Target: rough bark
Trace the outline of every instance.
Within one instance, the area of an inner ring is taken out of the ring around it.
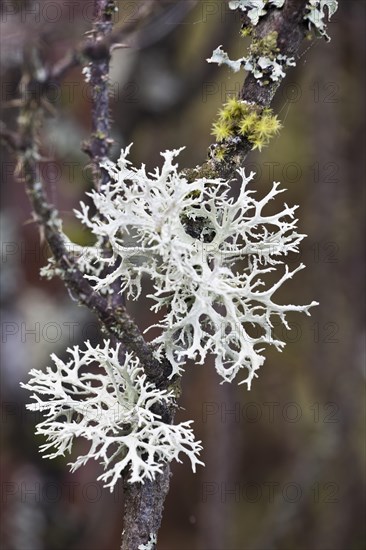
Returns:
[[[157,535],[161,522],[165,499],[168,493],[171,473],[169,464],[164,466],[162,474],[157,475],[153,481],[147,481],[143,484],[124,484],[125,505],[124,516],[124,529],[122,535],[122,539],[121,550],[136,550],[142,543],[147,544],[150,540],[151,536]],[[156,544],[151,547],[156,549]]]
[[[100,170],[100,164],[108,155],[111,144],[110,133],[111,127],[110,123],[109,100],[109,70],[110,52],[108,48],[101,49],[100,57],[91,61],[90,66],[90,83],[93,95],[92,120],[92,134],[89,142],[85,143],[83,149],[90,156],[96,181],[96,187],[99,191],[103,184],[108,182],[108,175],[105,170]],[[113,29],[112,15],[114,6],[114,2],[110,0],[96,0],[94,8],[94,24],[90,39],[86,49],[90,48],[92,52],[104,38],[109,36]]]

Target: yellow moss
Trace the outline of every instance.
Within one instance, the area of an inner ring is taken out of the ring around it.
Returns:
[[[234,117],[233,116],[229,110],[224,107],[218,113],[218,120],[222,122],[231,123]]]
[[[251,36],[253,28],[249,26],[245,27],[243,27],[240,32],[240,33],[242,37],[246,37]]]
[[[251,55],[257,57],[263,56],[272,59],[275,57],[280,50],[277,46],[277,42],[278,34],[275,30],[264,37],[260,39],[253,40],[249,50]]]
[[[258,120],[253,129],[255,135],[262,139],[270,139],[274,135],[280,131],[281,125],[276,116],[264,115]]]
[[[227,120],[240,117],[246,112],[247,108],[246,104],[242,101],[235,98],[230,98],[223,108],[220,112],[220,116],[222,116]]]
[[[253,145],[252,150],[258,149],[260,152],[264,146],[268,144],[262,139],[258,137],[254,136],[249,136],[248,139],[252,145]]]
[[[255,111],[242,118],[239,124],[239,131],[240,135],[245,136],[253,131],[255,127],[258,122],[259,118],[258,114]]]
[[[234,135],[232,125],[229,124],[222,121],[219,121],[213,124],[212,135],[214,135],[216,139],[216,140],[220,142],[233,136]]]
[[[215,151],[214,156],[215,160],[220,162],[225,160],[225,158],[227,151],[224,147],[218,147]]]
[[[230,98],[219,112],[218,120],[214,123],[212,133],[218,142],[223,142],[237,136],[245,138],[252,144],[253,148],[260,150],[269,143],[270,139],[278,133],[281,128],[281,123],[270,108],[264,108],[258,105],[245,102],[235,98]],[[220,161],[225,159],[227,151],[221,147],[215,153],[215,158]]]

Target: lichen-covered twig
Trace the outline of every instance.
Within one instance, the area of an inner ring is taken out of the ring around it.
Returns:
[[[34,217],[41,228],[42,233],[48,244],[58,267],[58,272],[73,297],[81,304],[86,306],[97,315],[105,329],[110,335],[121,341],[125,348],[135,353],[139,358],[151,380],[161,383],[165,376],[171,374],[166,364],[164,369],[155,358],[151,349],[145,341],[136,325],[129,316],[124,307],[115,308],[109,303],[108,299],[94,290],[77,266],[72,254],[65,245],[61,230],[61,221],[54,206],[48,202],[42,183],[39,177],[38,164],[37,131],[42,115],[41,108],[35,99],[29,98],[25,100],[19,116],[19,132],[17,136],[17,143],[13,143],[17,148],[18,166],[17,171],[24,179],[27,191],[33,210]],[[8,135],[3,131],[2,136]]]
[[[303,20],[308,0],[286,0],[281,9],[270,9],[266,15],[261,17],[257,25],[253,27],[251,33],[252,41],[259,40],[273,33],[277,33],[277,46],[281,55],[292,57],[297,54],[306,32],[306,27]],[[234,173],[236,169],[242,166],[248,154],[252,148],[252,143],[246,139],[241,139],[230,145],[224,159],[216,159],[213,153],[215,146],[210,148],[208,160],[200,166],[186,171],[188,178],[192,180],[202,176],[227,178]],[[239,95],[239,99],[254,104],[259,108],[269,108],[282,80],[272,81],[265,86],[249,71]],[[247,21],[246,15],[242,15],[244,26]]]

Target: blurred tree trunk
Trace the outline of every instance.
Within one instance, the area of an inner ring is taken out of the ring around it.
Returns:
[[[362,204],[364,173],[363,159],[365,143],[364,128],[364,113],[351,112],[348,98],[361,93],[360,79],[364,79],[365,47],[363,22],[365,17],[365,5],[361,2],[341,3],[338,15],[345,23],[346,28],[334,33],[331,48],[322,47],[321,55],[313,55],[314,71],[314,87],[309,108],[313,125],[313,148],[315,163],[314,167],[319,175],[319,181],[315,179],[311,196],[314,233],[317,237],[314,253],[319,255],[313,271],[316,278],[314,290],[321,304],[314,316],[314,337],[318,342],[310,359],[315,396],[324,404],[331,401],[337,411],[337,423],[322,423],[324,455],[327,460],[327,468],[322,468],[321,479],[324,483],[338,481],[338,503],[326,505],[326,521],[318,522],[318,528],[313,531],[309,544],[314,548],[344,548],[353,542],[357,544],[357,535],[354,531],[355,519],[358,515],[362,524],[362,473],[357,442],[357,431],[360,427],[361,375],[362,309],[358,307],[365,270],[361,231],[363,223]],[[350,120],[353,115],[358,121]]]

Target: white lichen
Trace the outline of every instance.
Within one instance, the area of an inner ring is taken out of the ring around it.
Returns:
[[[127,159],[129,148],[122,151],[118,163],[107,162],[103,164],[111,178],[102,193],[90,192],[97,214],[90,218],[89,208],[82,203],[82,210],[76,215],[99,237],[108,241],[112,251],[109,274],[105,276],[88,275],[98,291],[119,279],[120,291],[136,298],[141,294],[141,275],[148,275],[154,283],[153,310],[166,312],[159,325],[163,332],[155,340],[159,355],[165,353],[173,368],[172,375],[180,372],[188,358],[200,364],[204,363],[208,353],[214,353],[216,369],[225,381],[232,381],[239,372],[246,368],[246,376],[243,381],[250,389],[251,381],[264,361],[263,344],[275,345],[279,351],[285,344],[273,335],[273,320],[279,320],[287,327],[285,315],[290,311],[302,311],[308,314],[311,306],[279,305],[274,302],[273,295],[294,273],[303,268],[302,264],[291,272],[283,266],[283,257],[289,253],[298,251],[298,245],[304,236],[296,232],[295,207],[286,206],[276,214],[266,215],[263,211],[269,202],[281,193],[276,182],[271,191],[260,200],[255,200],[248,187],[255,174],[247,176],[242,168],[237,175],[241,181],[241,192],[236,200],[230,196],[230,181],[202,178],[190,183],[173,162],[180,151],[168,151],[162,154],[165,160],[162,169],[150,174],[146,173],[145,167],[135,168]],[[282,270],[275,284],[264,283],[267,273]]]
[[[327,21],[326,20],[325,8],[327,8],[328,14],[328,22],[337,10],[338,6],[337,0],[309,0],[309,1],[306,7],[307,10],[304,18],[308,23],[310,29],[315,28],[318,33],[329,41],[330,39],[327,33],[326,26]]]
[[[28,410],[44,412],[45,420],[38,424],[36,433],[45,437],[47,442],[40,447],[43,454],[50,450],[54,451],[44,456],[51,459],[71,452],[75,439],[82,438],[90,442],[90,449],[70,464],[73,472],[93,458],[104,466],[105,472],[99,477],[112,491],[118,479],[128,470],[130,483],[139,482],[154,478],[157,473],[161,473],[164,464],[174,459],[180,462],[180,453],[186,454],[190,459],[193,471],[200,462],[197,458],[201,449],[200,441],[195,441],[189,421],[174,425],[165,424],[153,409],[156,404],[173,402],[174,393],[159,389],[149,382],[137,358],[127,353],[121,361],[120,345],[113,347],[107,339],[102,346],[93,347],[87,341],[85,351],[76,346],[68,350],[71,358],[67,363],[52,354],[55,369],[48,368],[44,371],[31,369],[29,382],[20,386],[31,391],[34,403],[27,405]]]
[[[268,83],[268,79],[272,80],[275,83],[286,76],[285,67],[296,66],[295,58],[280,54],[272,55],[271,57],[260,55],[249,54],[248,56],[240,58],[236,60],[231,60],[226,52],[223,50],[221,44],[213,53],[212,57],[207,59],[207,62],[212,63],[216,63],[220,66],[225,65],[229,66],[234,72],[238,72],[242,67],[247,71],[252,73],[255,78],[259,80],[259,84],[262,86]]]
[[[209,63],[216,63],[220,66],[225,65],[229,66],[234,72],[238,72],[244,64],[247,59],[244,57],[237,60],[231,60],[226,52],[222,49],[222,45],[221,45],[213,51],[211,58],[208,58],[207,61]]]
[[[250,20],[252,25],[256,26],[258,23],[260,18],[267,13],[266,8],[270,7],[274,7],[281,8],[284,4],[285,0],[231,0],[229,3],[229,8],[233,10],[239,9],[247,14]]]
[[[106,255],[103,249],[103,242],[98,238],[94,246],[82,246],[72,242],[60,227],[59,234],[63,241],[63,245],[67,252],[69,257],[74,261],[78,269],[84,274],[101,275],[105,267]],[[49,280],[57,276],[62,278],[63,270],[59,267],[57,262],[54,257],[50,257],[47,264],[40,269],[40,275]]]
[[[138,550],[153,550],[157,542],[157,538],[155,534],[151,533],[149,539],[148,543],[145,545],[146,544],[141,544],[138,546]]]
[[[91,80],[91,63],[83,67],[82,72],[82,73],[84,77],[85,82],[89,84]]]
[[[291,66],[296,66],[295,57],[287,57],[286,55],[278,54],[272,59],[266,56],[248,56],[245,61],[244,69],[252,73],[255,78],[259,80],[260,85],[264,85],[267,80],[263,81],[263,78],[272,80],[275,83],[286,76],[284,69]]]

